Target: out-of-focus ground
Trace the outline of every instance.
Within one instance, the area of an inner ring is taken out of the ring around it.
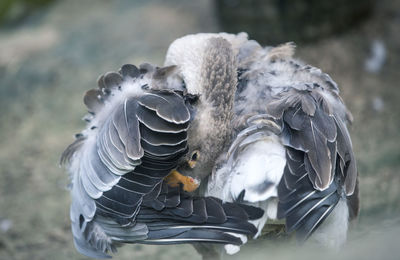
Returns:
[[[84,259],[73,247],[69,224],[69,198],[67,173],[57,165],[62,150],[73,140],[73,133],[79,132],[85,125],[80,119],[85,113],[82,97],[85,91],[96,86],[97,75],[110,70],[117,70],[122,64],[147,62],[161,64],[168,46],[176,37],[195,32],[215,32],[219,30],[213,10],[212,1],[140,1],[73,0],[67,1],[57,1],[32,13],[21,22],[0,28],[0,259]],[[264,240],[245,247],[234,259],[256,259],[261,258],[284,259],[317,257],[327,259],[350,259],[354,258],[375,259],[398,259],[400,254],[399,240],[400,228],[400,1],[378,1],[372,17],[360,26],[345,33],[311,43],[298,46],[296,56],[313,65],[321,68],[332,76],[340,86],[343,99],[353,113],[354,123],[350,128],[359,168],[362,206],[359,221],[352,229],[347,247],[337,252],[328,252],[312,247],[301,248],[283,243]],[[116,259],[201,259],[190,245],[160,246],[127,245],[119,251]],[[365,62],[374,55],[378,69],[365,69]],[[382,49],[384,53],[383,65],[379,67]]]

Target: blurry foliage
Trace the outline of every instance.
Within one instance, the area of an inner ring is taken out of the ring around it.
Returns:
[[[16,22],[20,20],[32,11],[40,7],[45,6],[55,0],[0,0],[0,24],[7,22]]]

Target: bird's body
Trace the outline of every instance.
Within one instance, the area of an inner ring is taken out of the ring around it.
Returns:
[[[99,90],[91,90],[84,96],[90,112],[88,127],[65,152],[63,158],[68,163],[72,178],[72,195],[71,218],[75,244],[79,251],[89,256],[104,257],[119,243],[150,243],[161,244],[191,242],[209,242],[225,244],[228,253],[234,253],[246,239],[245,235],[258,236],[270,219],[284,219],[288,233],[295,232],[301,242],[311,237],[324,246],[340,246],[346,239],[348,221],[358,213],[357,173],[350,138],[346,126],[351,116],[340,98],[337,84],[326,74],[293,58],[294,48],[291,43],[272,48],[262,48],[257,42],[248,40],[245,33],[236,35],[221,33],[189,35],[172,42],[166,57],[165,67],[161,69],[146,65],[139,70],[131,65],[122,66],[120,73],[109,73],[99,79]],[[186,192],[198,187],[189,183],[200,179],[202,184],[197,197]],[[240,203],[261,207],[265,212],[261,219],[261,210]]]

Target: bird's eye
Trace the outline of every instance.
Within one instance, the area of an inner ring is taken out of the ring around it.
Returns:
[[[189,167],[193,169],[196,165],[197,161],[199,158],[199,151],[197,150],[195,150],[191,155],[189,160],[187,162],[189,166]]]
[[[191,156],[191,160],[193,161],[197,161],[199,156],[199,152],[198,151],[194,151]]]

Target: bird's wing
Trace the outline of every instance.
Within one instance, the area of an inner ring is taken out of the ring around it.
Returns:
[[[248,121],[248,127],[240,132],[231,146],[226,161],[209,180],[208,189],[208,195],[219,196],[229,201],[243,200],[263,207],[268,213],[257,223],[260,229],[268,218],[285,218],[287,231],[291,232],[296,231],[296,236],[301,240],[307,239],[332,211],[340,199],[351,196],[356,188],[357,172],[350,138],[344,119],[334,111],[334,105],[331,100],[322,89],[317,88],[305,91],[293,89],[284,92],[274,101],[269,104],[266,114],[262,114],[251,117]],[[270,206],[276,203],[259,204],[278,196],[278,207],[277,212]]]
[[[187,150],[187,130],[189,126],[190,114],[182,97],[174,92],[162,90],[146,90],[151,82],[145,69],[139,70],[131,65],[124,65],[119,73],[109,73],[99,79],[99,89],[89,91],[84,99],[92,115],[88,127],[73,144],[67,148],[62,157],[62,161],[69,164],[69,169],[72,175],[72,202],[70,214],[75,245],[80,252],[90,257],[107,257],[109,251],[115,251],[114,242],[133,242],[159,244],[194,242],[205,242],[241,244],[240,239],[227,233],[252,234],[256,232],[254,226],[248,223],[249,219],[260,218],[262,211],[248,206],[223,203],[219,199],[194,197],[182,191],[181,187],[172,188],[162,181],[176,166]]]
[[[291,89],[281,94],[278,100],[270,103],[268,108],[269,114],[281,124],[282,128],[281,138],[286,150],[286,158],[287,162],[284,170],[283,177],[278,188],[279,203],[278,208],[278,217],[285,218],[288,232],[296,231],[297,236],[301,239],[307,239],[330,213],[338,202],[340,198],[352,195],[355,191],[357,178],[357,171],[350,138],[344,119],[336,112],[342,104],[338,97],[320,87],[316,87],[303,90]]]
[[[267,199],[277,194],[279,198],[278,217],[286,219],[287,231],[295,231],[300,239],[305,239],[317,228],[330,213],[341,197],[348,197],[350,215],[357,215],[358,196],[351,196],[356,188],[357,171],[350,138],[345,121],[351,117],[339,96],[337,85],[329,76],[318,69],[301,63],[293,59],[288,55],[273,55],[275,48],[259,51],[260,47],[248,46],[257,56],[251,56],[251,62],[244,62],[245,67],[239,67],[239,81],[235,106],[238,122],[243,125],[241,118],[255,114],[254,120],[241,131],[231,147],[229,156],[236,153],[234,160],[227,160],[209,180],[209,194],[218,195],[231,200],[239,198],[254,202]],[[269,119],[278,124],[282,131],[278,134],[273,127],[268,131],[264,125]],[[249,55],[245,51],[243,55]]]
[[[295,231],[300,239],[305,239],[317,228],[330,213],[341,197],[346,198],[351,219],[358,214],[358,205],[357,170],[350,137],[346,124],[352,117],[345,106],[339,95],[339,90],[337,85],[330,76],[319,69],[305,64],[292,58],[294,48],[294,44],[285,44],[274,48],[266,48],[261,50],[257,46],[250,48],[254,50],[250,62],[244,64],[240,69],[239,83],[236,104],[237,114],[241,115],[265,113],[275,121],[281,127],[280,140],[285,150],[286,163],[278,189],[279,204],[278,209],[278,217],[286,219],[287,231]]]
[[[176,165],[181,155],[185,154],[187,147],[186,140],[187,136],[186,132],[190,116],[181,96],[173,92],[163,91],[143,91],[142,87],[146,82],[146,71],[141,72],[132,65],[124,65],[119,73],[107,73],[99,79],[99,89],[91,90],[86,93],[84,100],[92,116],[88,127],[64,153],[62,161],[69,161],[69,168],[72,175],[72,197],[71,216],[73,232],[76,244],[82,242],[90,236],[86,227],[97,215],[110,217],[121,225],[128,225],[134,222],[145,196],[155,189]]]
[[[96,145],[93,145],[92,155],[88,155],[88,159],[83,164],[91,164],[91,168],[98,167],[93,172],[87,171],[81,178],[88,178],[89,186],[84,189],[96,202],[97,211],[117,219],[120,224],[125,225],[135,220],[144,196],[152,191],[176,166],[177,162],[187,149],[186,138],[186,131],[188,127],[189,113],[181,98],[173,92],[148,92],[137,98],[135,97],[125,99],[113,112],[100,129],[97,139]],[[101,186],[96,184],[95,174],[101,181],[101,173],[103,178],[107,173],[117,180],[108,190],[100,190]],[[95,187],[99,193],[90,193],[90,183]]]

